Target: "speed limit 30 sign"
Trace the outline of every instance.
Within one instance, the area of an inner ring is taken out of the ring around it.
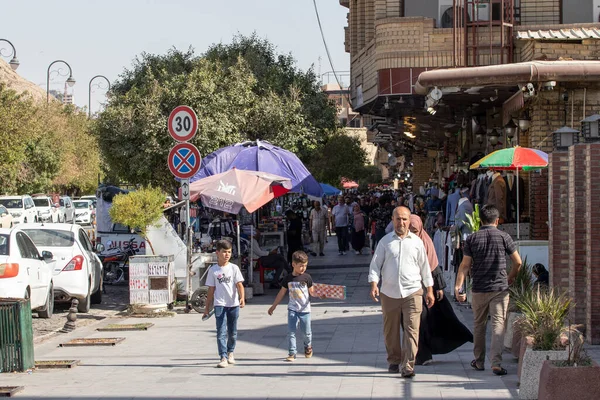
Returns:
[[[173,139],[179,142],[184,142],[188,141],[194,137],[198,128],[198,123],[196,113],[190,107],[181,105],[177,107],[170,113],[168,121],[168,130]]]

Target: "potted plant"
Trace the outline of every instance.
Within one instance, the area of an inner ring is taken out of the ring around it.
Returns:
[[[572,300],[567,296],[552,289],[544,290],[539,288],[523,295],[522,299],[515,299],[515,303],[523,314],[518,320],[523,334],[531,337],[531,345],[528,345],[520,363],[521,367],[520,376],[520,384],[519,399],[537,399],[539,385],[540,371],[545,360],[568,360],[566,345],[561,342],[561,334],[566,319],[572,307]]]
[[[152,254],[148,255],[132,256],[129,260],[129,272],[130,304],[134,304],[139,312],[147,313],[161,311],[174,302],[177,285],[174,274],[174,255],[155,255],[154,248],[148,236],[148,228],[157,225],[163,213],[163,204],[165,196],[159,189],[149,187],[115,196],[109,213],[112,220],[133,229],[137,229],[148,245]]]
[[[568,359],[565,361],[544,361],[540,374],[538,396],[538,400],[555,400],[571,398],[581,399],[597,397],[600,392],[600,366],[588,356],[584,349],[584,337],[582,333],[576,329],[569,327],[566,332],[568,339]]]
[[[519,271],[516,276],[514,281],[510,288],[510,297],[504,343],[504,347],[513,350],[512,352],[515,357],[519,357],[519,352],[522,335],[521,331],[515,323],[522,314],[521,311],[517,305],[517,301],[530,294],[533,289],[533,281],[531,269],[531,265],[527,262],[527,258],[525,258]]]

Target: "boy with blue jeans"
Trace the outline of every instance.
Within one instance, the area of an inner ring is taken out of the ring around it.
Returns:
[[[285,277],[282,282],[282,286],[273,304],[268,310],[268,314],[272,315],[277,306],[283,299],[287,291],[289,291],[288,316],[288,335],[289,349],[288,356],[285,360],[290,362],[296,360],[296,331],[298,323],[304,336],[304,352],[306,359],[313,356],[310,310],[310,295],[316,297],[314,293],[313,282],[311,276],[305,272],[307,268],[308,261],[308,257],[304,251],[297,251],[292,254],[292,262],[293,272]]]
[[[220,240],[216,243],[217,265],[212,266],[207,273],[206,284],[209,288],[204,315],[207,317],[213,304],[216,318],[217,342],[220,361],[216,367],[223,368],[235,364],[234,354],[237,336],[237,322],[239,314],[239,309],[245,306],[244,288],[242,283],[244,279],[238,266],[229,262],[232,251],[232,244],[226,240]]]

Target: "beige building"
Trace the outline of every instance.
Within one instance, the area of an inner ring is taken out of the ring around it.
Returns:
[[[466,168],[472,158],[515,144],[538,148],[548,152],[553,150],[552,132],[565,125],[580,130],[580,119],[600,111],[600,47],[599,0],[340,0],[340,4],[348,9],[348,25],[345,29],[345,47],[351,58],[350,97],[354,110],[362,115],[370,139],[387,153],[413,162],[412,179],[413,190],[430,182],[444,186],[444,179],[456,168]],[[531,238],[547,238],[547,179],[544,173],[524,175],[526,182],[526,209],[523,216],[531,221]],[[390,168],[392,177],[408,164],[402,163]]]

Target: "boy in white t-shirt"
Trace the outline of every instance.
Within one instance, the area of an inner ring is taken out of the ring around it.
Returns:
[[[216,245],[217,265],[210,266],[205,283],[209,287],[204,315],[207,317],[214,303],[217,333],[217,342],[220,361],[216,367],[223,368],[235,364],[234,354],[237,336],[237,322],[239,314],[239,309],[245,306],[244,288],[242,283],[244,279],[238,266],[229,262],[232,251],[232,244],[226,240],[219,240]]]

